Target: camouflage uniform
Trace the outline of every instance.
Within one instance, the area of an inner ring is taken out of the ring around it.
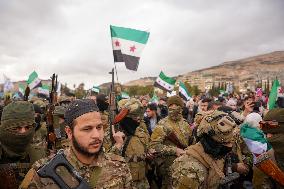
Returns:
[[[146,155],[148,148],[150,137],[146,127],[145,123],[141,121],[139,125],[135,130],[134,135],[128,135],[126,134],[125,143],[122,150],[118,150],[115,146],[111,146],[110,134],[108,131],[105,136],[105,142],[104,146],[110,151],[117,154],[122,155],[125,159],[130,169],[134,186],[138,189],[146,189],[150,187],[146,177],[146,167],[147,169],[146,160]],[[141,119],[143,115],[141,103],[137,99],[132,99],[128,100],[122,100],[118,103],[120,109],[125,108],[129,109],[129,113],[125,117],[133,118],[137,118]]]
[[[70,146],[69,144],[69,140],[67,140],[67,136],[65,130],[65,126],[66,126],[64,122],[63,123],[59,123],[59,118],[64,119],[64,114],[66,110],[67,109],[63,106],[55,106],[55,108],[53,114],[54,129],[56,137],[56,143],[55,141],[56,146],[56,150],[63,149],[61,148],[66,148]]]
[[[109,128],[109,113],[107,111],[103,111],[102,113],[101,111],[101,117],[103,125],[104,131],[108,130],[106,129]]]
[[[4,108],[3,113],[1,118],[0,133],[0,188],[17,188],[27,172],[31,166],[31,159],[35,159],[28,152],[29,146],[34,134],[35,130],[35,114],[33,106],[31,103],[23,101],[19,101],[15,102],[12,102]],[[17,128],[20,127],[24,127],[27,126],[31,127],[24,133],[18,133]]]
[[[162,181],[162,188],[166,188],[170,185],[170,180],[169,169],[173,162],[176,157],[176,150],[178,146],[174,143],[168,137],[173,133],[181,144],[185,147],[187,147],[192,136],[192,132],[186,120],[181,117],[179,120],[174,120],[170,117],[171,111],[169,107],[169,115],[165,118],[159,121],[153,132],[151,136],[150,148],[155,150],[156,155],[158,156],[154,159],[155,163],[157,175]],[[176,96],[168,98],[168,106],[170,106],[169,102],[174,98],[174,103],[180,106],[180,111],[183,104],[180,98],[175,99]],[[175,102],[176,99],[179,102]],[[179,116],[181,116],[181,110]]]
[[[84,180],[88,182],[91,188],[119,189],[124,188],[132,188],[131,177],[130,171],[123,158],[120,156],[108,153],[101,152],[98,157],[98,161],[90,165],[86,165],[81,163],[76,157],[71,147],[70,147],[66,149],[65,148],[64,153],[67,159],[77,172],[82,176]],[[35,163],[29,171],[26,176],[19,188],[22,189],[30,188],[37,189],[59,189],[58,185],[54,181],[49,178],[40,178],[36,171],[43,165],[48,162],[51,158],[45,158]],[[72,188],[78,186],[78,181],[71,176],[70,174],[66,173],[66,170],[59,167],[57,172],[62,179]]]
[[[31,163],[33,163],[38,160],[47,156],[48,155],[47,150],[47,132],[46,123],[44,122],[42,122],[40,128],[37,129],[39,130],[36,130],[32,140],[30,144],[29,153],[30,155],[31,153]]]
[[[30,144],[29,152],[27,153],[31,154],[31,163],[33,163],[38,160],[47,156],[48,155],[47,144],[47,130],[46,123],[44,122],[42,122],[42,118],[43,110],[45,106],[43,101],[39,100],[33,102],[33,104],[36,115],[35,122],[36,120],[36,124],[35,133],[32,140]]]
[[[264,133],[268,133],[272,134],[272,136],[267,138],[270,144],[272,145],[274,152],[275,159],[279,168],[284,172],[284,154],[283,150],[284,140],[284,108],[274,108],[276,109],[269,110],[266,115],[265,113],[264,120],[267,121],[277,121],[279,124],[279,128],[263,129]],[[255,188],[263,189],[264,188],[284,188],[284,186],[280,186],[279,184],[274,181],[262,171],[255,167],[254,170],[254,176],[253,181]]]
[[[189,189],[208,188],[213,189],[219,187],[220,181],[225,176],[223,172],[225,159],[223,158],[214,158],[212,155],[205,152],[202,142],[200,142],[188,147],[185,154],[177,158],[171,166],[172,184],[173,189]],[[225,113],[217,111],[212,112],[214,113],[205,116],[200,123],[197,132],[197,136],[201,138],[205,135],[203,134],[209,135],[214,141],[218,143],[222,143],[231,142],[233,137],[233,130],[236,124],[232,119],[228,118]]]

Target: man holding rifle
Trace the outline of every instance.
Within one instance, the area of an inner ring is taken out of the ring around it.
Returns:
[[[123,158],[117,155],[104,152],[102,146],[104,135],[102,120],[98,108],[92,100],[87,99],[83,100],[76,100],[70,104],[65,113],[65,119],[67,126],[66,132],[70,141],[70,147],[64,150],[63,155],[66,159],[65,163],[55,161],[59,159],[56,157],[63,154],[62,153],[56,155],[52,158],[43,159],[35,163],[32,168],[27,174],[20,188],[69,188],[64,186],[68,185],[71,188],[132,188],[132,179],[130,171]],[[83,182],[86,186],[80,187]]]
[[[150,148],[154,150],[157,157],[154,159],[157,169],[157,174],[158,178],[162,180],[162,184],[161,188],[167,188],[170,184],[170,176],[169,169],[175,159],[185,153],[184,149],[188,146],[192,136],[192,132],[189,127],[188,123],[183,119],[182,114],[182,109],[184,105],[182,99],[178,96],[173,96],[168,99],[167,103],[169,112],[167,117],[161,120],[155,128],[151,136]]]

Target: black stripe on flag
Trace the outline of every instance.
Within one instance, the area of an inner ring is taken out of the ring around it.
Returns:
[[[155,80],[154,87],[160,88],[160,89],[168,92],[172,92],[166,88],[162,86],[157,82]]]

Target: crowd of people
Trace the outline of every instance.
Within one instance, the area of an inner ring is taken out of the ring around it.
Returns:
[[[50,104],[45,99],[33,98],[28,101],[19,100],[15,101],[3,102],[0,109],[1,122],[0,129],[0,188],[7,189],[21,188],[23,189],[58,188],[135,188],[139,189],[158,188],[165,189],[169,188],[178,189],[195,188],[284,188],[284,97],[277,97],[277,107],[270,110],[267,109],[268,97],[254,92],[245,94],[234,94],[211,97],[206,94],[194,96],[187,102],[178,96],[160,97],[158,101],[153,102],[148,96],[124,99],[116,98],[115,109],[111,109],[110,100],[106,94],[97,94],[81,99],[73,99],[63,96],[59,97],[55,104]],[[111,111],[115,112],[114,116]]]

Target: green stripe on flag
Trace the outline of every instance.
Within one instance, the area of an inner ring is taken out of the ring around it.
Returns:
[[[48,85],[42,85],[41,89],[42,88],[43,89],[50,90],[50,86]]]
[[[38,78],[38,74],[34,71],[35,72],[32,72],[29,76],[27,83],[30,84],[37,78]]]
[[[146,44],[148,40],[149,36],[150,33],[148,32],[127,28],[114,26],[111,25],[110,27],[111,33],[111,37],[115,37],[124,39],[137,42],[139,43]]]
[[[274,79],[273,85],[271,91],[269,95],[269,99],[268,106],[269,110],[271,110],[276,107],[276,104],[278,92],[278,88],[280,85],[279,81],[276,79],[275,81]]]
[[[160,75],[159,76],[162,80],[172,85],[175,85],[176,80],[167,76],[161,71]]]

